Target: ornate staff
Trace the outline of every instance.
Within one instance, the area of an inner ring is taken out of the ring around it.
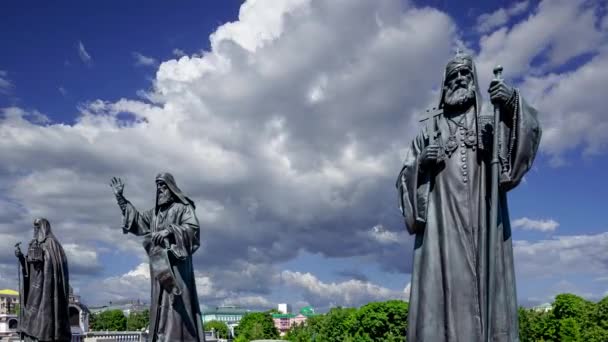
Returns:
[[[24,339],[23,333],[20,328],[21,327],[24,307],[23,297],[24,297],[23,293],[21,277],[22,277],[22,268],[23,266],[19,257],[17,262],[18,264],[18,270],[17,274],[18,276],[19,298],[19,327],[18,331],[20,339]],[[20,248],[21,242],[19,242],[15,244],[16,249],[20,252]]]
[[[492,158],[490,163],[491,167],[491,193],[490,222],[488,234],[488,245],[487,249],[488,261],[487,286],[486,290],[487,294],[486,303],[486,341],[491,342],[492,322],[492,304],[494,296],[495,270],[495,248],[498,225],[498,193],[499,171],[499,136],[498,134],[500,122],[500,109],[498,105],[494,105],[493,139],[492,144]],[[493,81],[502,81],[503,66],[497,65],[493,71],[495,77]]]

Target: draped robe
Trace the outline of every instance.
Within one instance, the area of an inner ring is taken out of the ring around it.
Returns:
[[[401,207],[408,231],[415,236],[415,240],[409,309],[407,340],[419,342],[453,341],[458,342],[475,342],[484,340],[487,280],[487,232],[489,228],[490,192],[490,150],[483,147],[481,138],[475,146],[468,146],[463,142],[465,129],[458,128],[456,132],[457,148],[448,158],[436,166],[423,168],[419,167],[419,155],[430,142],[429,137],[438,132],[439,142],[445,144],[452,130],[442,114],[430,119],[412,143],[397,182]],[[494,246],[496,258],[494,271],[495,289],[492,301],[492,329],[490,333],[493,341],[518,341],[518,319],[512,245],[506,192],[518,185],[534,160],[541,134],[536,112],[519,95],[519,101],[510,108],[503,108],[498,132],[500,141],[499,153],[503,170],[500,176],[497,240]],[[480,130],[476,110],[464,114],[476,133]]]
[[[178,201],[172,203],[168,208],[156,210],[152,209],[140,212],[129,202],[126,203],[124,232],[140,236],[145,235],[144,244],[151,244],[150,233],[166,229],[172,232],[169,238],[170,247],[168,251],[169,259],[175,279],[182,291],[182,295],[173,295],[164,290],[156,277],[156,272],[150,263],[151,297],[150,322],[151,342],[169,342],[176,341],[195,342],[204,341],[200,309],[195,283],[195,277],[192,260],[192,254],[198,249],[200,236],[199,225],[192,203],[184,200],[185,204]]]
[[[32,261],[29,255],[23,260],[23,286],[21,296],[24,300],[20,313],[19,329],[24,335],[25,341],[71,341],[71,333],[69,319],[69,276],[67,260],[64,250],[51,231],[50,224],[44,219],[41,223],[40,234],[30,243],[38,243],[42,251],[42,261]]]

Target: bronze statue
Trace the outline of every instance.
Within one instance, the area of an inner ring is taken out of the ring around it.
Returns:
[[[24,341],[51,341],[70,342],[72,337],[69,320],[69,276],[67,258],[61,245],[52,232],[50,224],[45,218],[39,218],[34,221],[34,236],[29,244],[26,257],[21,251],[17,244],[15,252],[21,266],[21,275],[20,298],[22,299],[20,313],[19,331]]]
[[[407,337],[407,341],[518,341],[518,319],[511,233],[507,203],[507,192],[517,186],[533,163],[541,137],[541,131],[535,110],[527,104],[517,89],[510,87],[497,77],[491,82],[489,90],[491,101],[497,110],[498,126],[493,122],[493,118],[481,114],[481,94],[472,57],[459,52],[446,66],[439,105],[422,120],[422,129],[412,142],[397,181],[400,198],[400,205],[408,231],[415,235],[414,262],[412,274]],[[493,174],[497,185],[493,204],[492,197]],[[495,221],[491,219],[493,213],[497,216]],[[497,155],[492,158],[493,148]],[[498,143],[493,145],[494,136]]]
[[[198,220],[195,213],[195,204],[191,199],[184,195],[177,185],[172,175],[168,173],[159,173],[156,178],[156,203],[153,209],[140,212],[123,196],[124,185],[120,178],[113,178],[110,183],[123,214],[123,233],[131,233],[138,236],[143,236],[143,245],[149,257],[151,284],[150,333],[152,342],[165,342],[180,341],[195,342],[204,341],[201,316],[195,282],[195,277],[192,260],[193,253],[200,247],[200,233]]]

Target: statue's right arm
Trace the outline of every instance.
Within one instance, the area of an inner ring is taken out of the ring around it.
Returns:
[[[123,233],[131,233],[138,236],[147,234],[151,232],[150,225],[152,218],[153,214],[153,210],[138,211],[130,202],[125,200],[124,209],[120,208],[123,210]]]
[[[118,194],[115,194],[116,199],[119,206],[124,217],[126,210],[128,201],[126,199],[123,195],[122,193]]]
[[[124,184],[120,178],[115,177],[111,179],[110,185],[113,190],[118,204],[122,212],[123,218],[123,233],[131,233],[137,235],[143,235],[150,232],[150,225],[152,214],[150,210],[142,212],[140,212],[123,196]]]

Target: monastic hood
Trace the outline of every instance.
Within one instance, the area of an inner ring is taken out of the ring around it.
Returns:
[[[170,191],[172,192],[176,199],[178,201],[185,205],[190,205],[195,209],[195,204],[191,199],[187,197],[177,185],[173,176],[170,173],[165,172],[159,173],[156,177],[156,182],[161,181],[165,182]],[[158,195],[157,197],[156,204],[155,208],[158,209]]]

